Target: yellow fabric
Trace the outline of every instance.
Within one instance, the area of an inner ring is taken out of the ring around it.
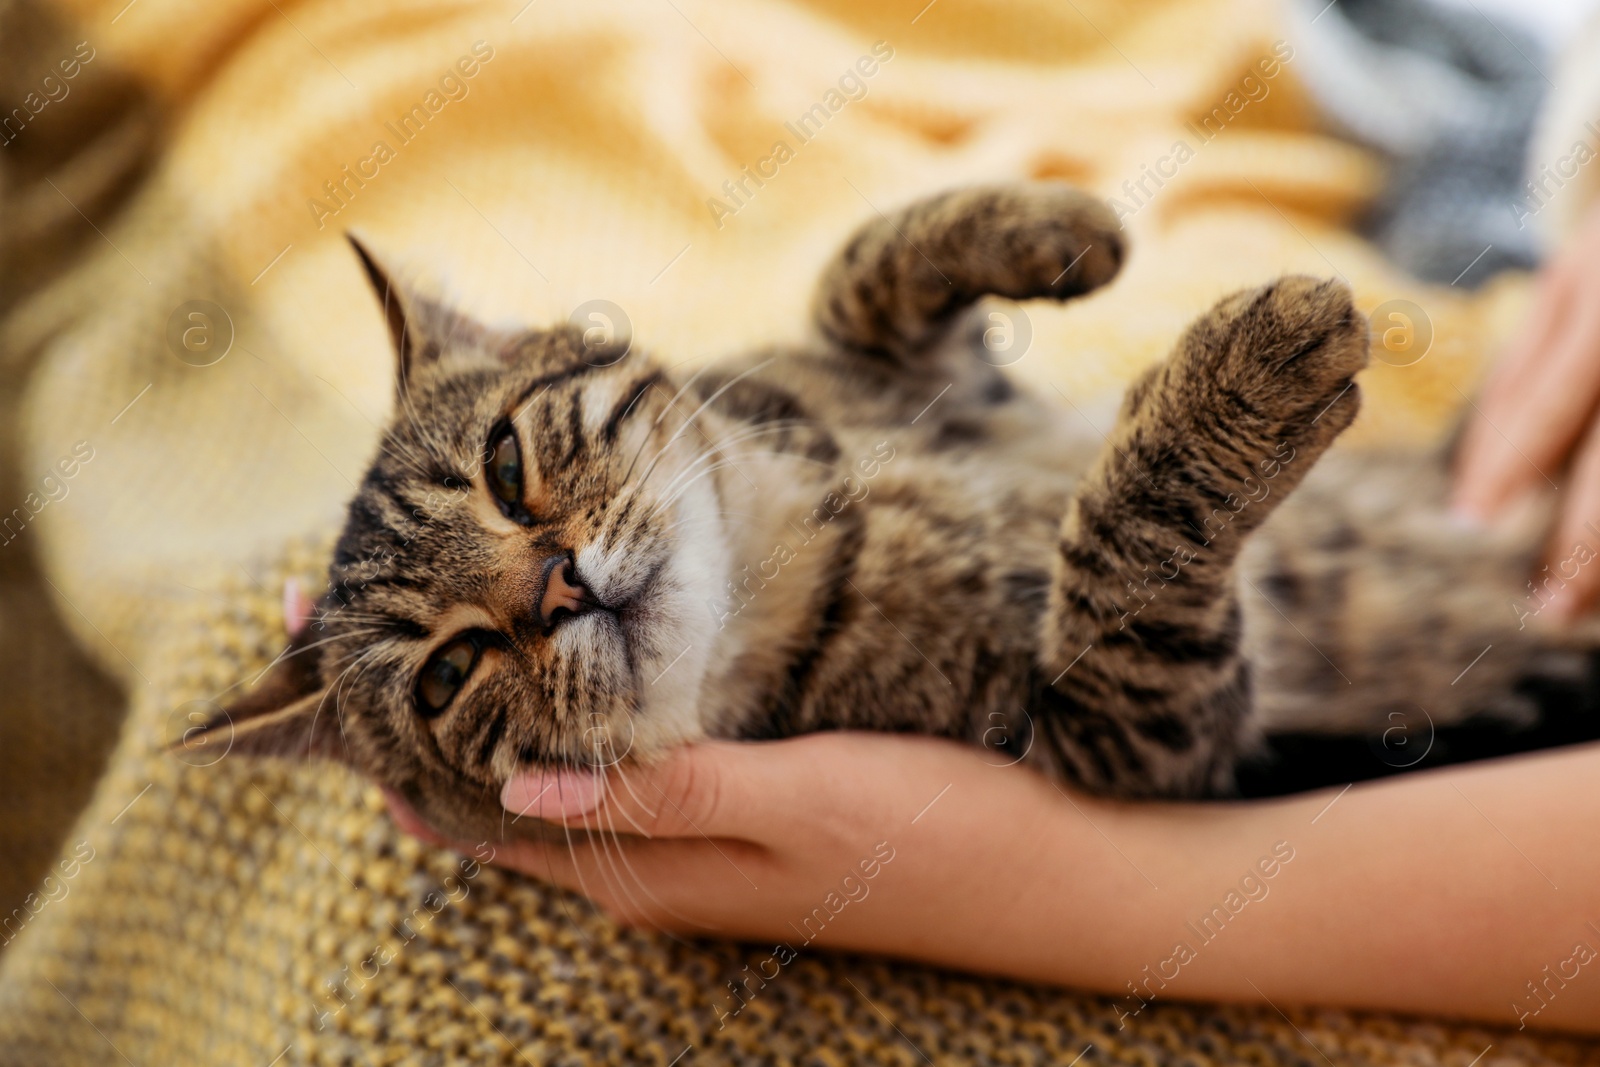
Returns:
[[[488,868],[359,987],[348,981],[457,862],[394,833],[371,790],[341,771],[224,761],[201,769],[158,754],[190,709],[244,678],[283,642],[275,595],[286,572],[316,580],[326,543],[390,404],[390,360],[380,319],[341,232],[354,227],[395,264],[491,320],[547,323],[598,297],[625,307],[639,341],[678,363],[797,335],[817,267],[851,227],[876,211],[957,182],[1055,175],[1125,201],[1134,254],[1115,287],[1071,308],[1029,306],[1035,340],[1016,372],[1088,404],[1158,357],[1189,318],[1221,293],[1292,269],[1347,277],[1365,310],[1399,298],[1425,309],[1435,340],[1420,363],[1374,367],[1358,437],[1412,441],[1436,435],[1518,306],[1518,280],[1476,296],[1404,280],[1346,228],[1380,179],[1373,159],[1318,133],[1291,59],[1267,79],[1259,66],[1282,36],[1272,6],[1246,0],[925,2],[641,0],[622,2],[269,0],[62,0],[104,62],[126,70],[174,116],[170,143],[154,175],[77,271],[8,322],[12,344],[48,343],[25,403],[26,469],[42,470],[87,440],[95,458],[31,521],[64,614],[132,693],[132,715],[107,775],[62,856],[85,844],[64,897],[41,908],[0,962],[0,1059],[19,1063],[130,1062],[667,1062],[693,1044],[691,1063],[766,1056],[780,1062],[920,1062],[912,1044],[945,1062],[1065,1062],[1092,1042],[1096,1061],[1308,1059],[1381,1062],[1470,1060],[1490,1044],[1522,1061],[1580,1062],[1581,1045],[1462,1027],[1157,1005],[1120,1030],[1107,1000],[810,954],[722,1030],[723,984],[755,955],[729,944],[686,944],[617,930],[576,900]],[[221,362],[200,368],[178,358],[167,336],[176,310],[199,299],[225,308],[236,338]],[[828,93],[880,41],[893,51],[847,100],[831,111]],[[785,141],[792,153],[761,186],[734,202],[723,189]],[[1166,167],[1180,138],[1194,152],[1135,204],[1122,185]],[[786,127],[821,102],[828,117],[805,142]],[[416,105],[427,121],[408,144],[388,129]],[[1191,126],[1221,107],[1225,129],[1204,144]],[[394,158],[367,164],[382,139]],[[348,180],[340,203],[323,184]]]

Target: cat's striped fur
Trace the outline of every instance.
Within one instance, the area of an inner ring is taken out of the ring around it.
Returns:
[[[1220,301],[1129,392],[1111,437],[1021,391],[982,358],[962,313],[984,296],[1069,298],[1110,282],[1123,260],[1123,238],[1104,204],[1058,184],[956,190],[869,223],[843,248],[818,288],[815,341],[693,374],[670,371],[643,354],[591,349],[573,328],[498,334],[424,298],[398,293],[364,252],[401,354],[397,411],[349,512],[317,618],[262,688],[229,710],[235,750],[341,757],[403,795],[438,827],[458,833],[499,832],[498,784],[525,766],[640,759],[698,737],[769,738],[834,728],[918,731],[985,743],[1089,790],[1128,797],[1225,794],[1239,760],[1266,726],[1367,724],[1398,702],[1422,704],[1440,722],[1516,707],[1516,681],[1532,670],[1576,670],[1584,645],[1533,625],[1521,630],[1506,601],[1518,595],[1534,530],[1498,542],[1457,531],[1442,519],[1440,465],[1414,458],[1403,469],[1337,456],[1311,479],[1312,466],[1357,413],[1368,331],[1342,284],[1294,276]],[[419,679],[431,657],[468,632],[477,658],[441,713],[425,705]],[[486,466],[505,426],[513,427],[523,476],[514,501],[497,500]],[[1488,643],[1503,651],[1459,687],[1449,679]]]

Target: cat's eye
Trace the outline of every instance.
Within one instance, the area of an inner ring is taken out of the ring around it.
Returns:
[[[491,491],[503,503],[515,510],[521,509],[523,493],[523,472],[519,445],[515,433],[507,426],[502,426],[498,435],[492,438],[486,469],[487,482]]]
[[[472,671],[479,654],[479,643],[470,637],[460,637],[443,646],[428,661],[424,667],[416,687],[417,704],[424,717],[432,717],[441,713],[449,705]]]

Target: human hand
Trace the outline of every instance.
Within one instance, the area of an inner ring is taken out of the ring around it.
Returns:
[[[975,969],[1053,978],[1060,960],[1024,958],[1039,951],[1038,939],[999,932],[996,915],[1016,917],[1060,910],[1063,880],[1040,863],[1067,860],[1073,848],[1049,823],[1077,818],[1067,797],[1039,775],[1021,766],[1001,766],[995,753],[927,737],[856,733],[830,733],[765,743],[708,742],[676,750],[655,767],[620,766],[598,773],[533,774],[508,781],[501,798],[509,812],[604,833],[570,843],[513,841],[497,846],[496,863],[583,894],[624,924],[784,944],[795,951],[813,944],[878,952]],[[393,797],[390,804],[400,827],[435,843],[449,845]],[[1110,876],[1142,889],[1145,884],[1134,870],[1119,866]]]
[[[1549,480],[1555,471],[1565,466],[1559,513],[1546,553],[1554,572],[1580,542],[1600,554],[1600,445],[1600,207],[1591,209],[1576,238],[1540,275],[1534,308],[1519,339],[1490,377],[1463,438],[1454,479],[1453,506],[1458,513],[1478,521],[1489,520],[1520,495]],[[1600,567],[1579,567],[1569,580],[1567,568],[1557,571],[1566,582],[1546,608],[1566,620],[1592,604],[1600,593]]]

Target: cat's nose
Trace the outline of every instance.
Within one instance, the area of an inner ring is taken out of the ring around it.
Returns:
[[[560,555],[548,559],[544,566],[546,578],[539,611],[541,622],[548,631],[563,619],[584,614],[594,607],[594,602],[586,588],[577,581],[572,560],[569,555]]]

